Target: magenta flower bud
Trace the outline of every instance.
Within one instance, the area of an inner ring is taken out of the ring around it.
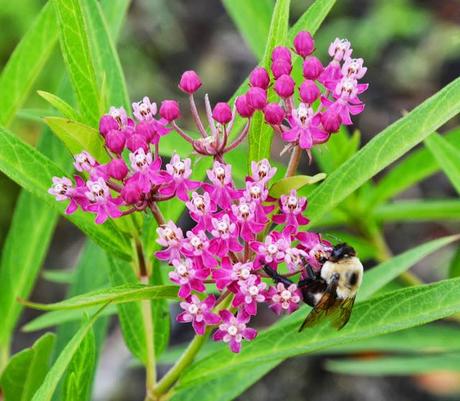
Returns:
[[[128,173],[128,169],[123,159],[113,159],[109,164],[108,162],[107,168],[108,174],[112,177],[118,180],[123,180],[126,176]]]
[[[270,103],[265,106],[264,111],[265,118],[266,122],[272,125],[277,125],[281,124],[284,119],[285,113],[283,109],[279,104],[275,103]]]
[[[184,72],[181,77],[180,82],[178,86],[182,91],[189,94],[193,94],[195,92],[201,87],[202,83],[199,76],[198,75],[195,71],[191,70]]]
[[[272,53],[272,57],[271,57],[273,62],[279,59],[283,59],[291,63],[291,52],[289,48],[281,46],[278,46],[273,49]]]
[[[302,31],[298,33],[294,39],[294,47],[297,54],[304,58],[310,55],[314,50],[314,41],[310,33],[305,31]]]
[[[321,61],[317,58],[312,56],[305,59],[303,66],[303,76],[307,79],[313,80],[317,79],[324,69],[323,64],[322,66]]]
[[[270,83],[270,78],[268,73],[265,68],[261,67],[256,67],[250,74],[249,79],[250,85],[254,87],[258,87],[263,89],[267,89]]]
[[[113,152],[117,154],[120,154],[123,150],[125,146],[126,140],[125,132],[116,130],[110,130],[105,137],[105,142],[108,149]]]
[[[126,146],[131,152],[135,152],[137,149],[142,148],[146,153],[148,150],[148,144],[146,139],[143,135],[136,133],[135,133],[129,137],[126,141]]]
[[[155,135],[155,126],[153,122],[153,120],[146,120],[144,121],[140,121],[137,125],[134,132],[130,130],[130,131],[127,136],[128,138],[134,134],[135,133],[144,137],[147,143],[151,142]]]
[[[288,98],[293,95],[295,87],[295,83],[291,76],[287,75],[282,75],[281,77],[277,79],[274,85],[274,89],[277,94],[281,97],[284,98]]]
[[[107,114],[102,116],[99,122],[99,131],[104,138],[110,130],[118,130],[119,126],[116,120],[111,115]]]
[[[237,111],[240,115],[240,116],[244,118],[248,118],[252,116],[254,112],[254,108],[250,106],[247,99],[247,95],[242,95],[237,98],[235,103]]]
[[[170,122],[179,118],[180,116],[180,110],[178,102],[174,100],[164,100],[161,104],[160,111],[159,109],[160,116]]]
[[[251,87],[246,94],[247,101],[249,105],[250,106],[254,109],[258,110],[262,110],[265,106],[267,103],[267,94],[265,90],[261,88],[255,87]]]
[[[139,185],[138,186],[138,181],[134,179],[134,176],[132,179],[130,178],[123,188],[121,192],[121,196],[125,203],[130,205],[138,203],[141,199],[142,191]]]
[[[336,112],[330,109],[328,109],[322,114],[321,118],[321,122],[323,127],[327,132],[332,133],[337,132],[339,129],[341,124],[341,120],[339,114]]]
[[[230,122],[232,119],[232,111],[230,107],[227,103],[223,102],[220,102],[216,104],[212,113],[212,116],[214,120],[222,124],[226,124]]]
[[[277,59],[272,63],[271,70],[275,79],[278,79],[280,76],[285,75],[290,75],[290,74],[292,70],[292,66],[291,62],[281,58]]]
[[[306,80],[300,85],[299,90],[300,97],[304,103],[311,104],[317,99],[319,98],[320,94],[320,90],[312,80]]]

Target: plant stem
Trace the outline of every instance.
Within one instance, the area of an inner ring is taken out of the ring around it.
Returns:
[[[164,225],[166,222],[164,217],[156,202],[152,202],[150,205],[151,210],[155,219],[157,222],[158,226]]]
[[[294,149],[291,154],[291,156],[285,176],[285,177],[289,177],[295,175],[296,172],[300,161],[302,150],[298,144]]]

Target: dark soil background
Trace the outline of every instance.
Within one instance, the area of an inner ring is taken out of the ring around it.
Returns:
[[[336,37],[346,37],[352,41],[355,55],[364,57],[368,69],[367,80],[371,85],[365,96],[366,109],[356,123],[366,141],[396,119],[455,78],[460,75],[460,2],[455,0],[341,0],[335,7],[317,36],[317,48],[323,57],[328,43]],[[197,69],[212,99],[216,101],[228,99],[257,62],[229,18],[220,2],[216,0],[133,0],[118,46],[132,100],[148,95],[155,100],[179,95],[176,82],[185,69]],[[303,357],[285,362],[238,398],[242,401],[303,400],[315,401],[460,400],[460,376],[432,375],[428,377],[385,377],[373,378],[332,374],[325,371],[322,357]],[[102,356],[95,386],[95,401],[127,401],[144,399],[143,371],[133,365],[116,326],[113,322]],[[20,0],[19,8],[4,0],[0,0],[2,32],[0,43],[0,67],[5,61],[44,1]],[[61,219],[44,267],[48,269],[60,269],[73,267],[83,243],[82,235],[68,222]],[[447,231],[446,224],[413,224],[392,224],[385,227],[385,235],[393,252],[398,253]],[[443,174],[438,174],[403,194],[407,198],[444,198],[457,196]],[[0,247],[5,238],[18,192],[17,186],[0,175]],[[45,302],[62,299],[67,286],[52,284],[40,278],[34,291],[33,299]],[[42,127],[36,123],[20,120],[13,126],[27,141],[34,142]],[[27,334],[18,331],[14,344],[15,352],[29,345],[41,333]],[[433,268],[434,259],[429,258],[416,269],[427,280],[440,275]],[[191,333],[173,322],[172,343],[177,344],[189,338]],[[312,2],[304,0],[292,0],[293,22]],[[44,73],[36,87],[48,87],[61,77]],[[436,266],[445,264],[452,250],[436,254]],[[21,325],[38,315],[28,309],[22,318]],[[43,107],[37,95],[26,107]],[[263,313],[259,323],[264,324],[273,317]]]

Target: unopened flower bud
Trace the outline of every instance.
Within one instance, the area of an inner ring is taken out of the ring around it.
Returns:
[[[299,90],[300,97],[304,103],[311,104],[317,99],[319,98],[320,94],[320,90],[312,80],[306,80],[300,85]]]
[[[262,110],[265,106],[267,103],[267,94],[265,90],[261,88],[255,87],[251,87],[246,94],[246,98],[248,102],[249,105],[254,109],[258,110]]]
[[[277,125],[281,124],[284,119],[285,113],[283,109],[279,104],[275,103],[270,103],[265,106],[264,110],[264,114],[266,122],[272,125]]]
[[[223,102],[220,102],[216,104],[212,113],[212,116],[214,120],[222,124],[226,124],[230,122],[232,119],[232,111],[230,107],[227,103]]]
[[[147,141],[144,136],[141,135],[137,133],[132,134],[134,135],[129,136],[129,137],[126,141],[126,146],[131,152],[135,152],[137,149],[142,148],[146,153],[148,150],[148,145]]]
[[[277,59],[272,63],[271,70],[275,79],[278,79],[280,76],[285,75],[290,75],[290,74],[292,70],[292,66],[291,62],[281,58]]]
[[[278,59],[283,59],[291,63],[291,52],[289,48],[282,46],[278,46],[273,49],[272,54],[272,61],[274,61]]]
[[[254,112],[254,108],[250,106],[248,101],[247,99],[247,95],[242,95],[237,98],[235,103],[237,111],[240,115],[240,116],[244,118],[248,118],[252,116]]]
[[[178,86],[182,91],[189,94],[193,94],[195,92],[200,88],[202,84],[200,79],[198,75],[195,71],[191,70],[184,72],[181,77],[180,82]]]
[[[321,122],[323,127],[327,132],[332,133],[333,133],[338,131],[340,127],[341,121],[339,114],[334,111],[330,109],[328,109],[322,114],[321,118]]]
[[[147,143],[151,142],[155,135],[156,128],[154,123],[153,120],[146,120],[144,121],[140,121],[137,125],[135,129],[135,133],[141,135],[145,139]],[[134,134],[134,131],[130,131],[128,135],[127,136],[128,138]]]
[[[256,67],[251,73],[249,77],[249,81],[252,87],[258,87],[266,90],[268,87],[270,83],[270,79],[268,73],[266,69],[262,67]]]
[[[180,110],[178,102],[174,100],[165,100],[163,101],[162,101],[159,113],[160,113],[160,116],[170,122],[179,118],[180,116]]]
[[[297,54],[304,58],[308,56],[313,52],[314,48],[314,41],[310,33],[305,31],[302,31],[298,33],[294,39],[294,47]]]
[[[320,60],[316,57],[311,56],[306,59],[305,60],[303,66],[303,76],[307,79],[313,80],[317,79],[324,69],[323,65],[322,65]]]
[[[291,76],[287,75],[283,75],[277,79],[274,85],[274,89],[277,94],[281,97],[284,98],[288,98],[293,95],[295,87],[295,83]]]
[[[113,159],[107,166],[107,171],[110,176],[118,180],[123,180],[126,176],[128,172],[128,169],[123,159]]]
[[[123,150],[125,146],[126,141],[126,137],[124,132],[123,131],[115,130],[110,130],[105,137],[105,142],[108,149],[113,152],[117,154],[120,154]]]
[[[138,182],[130,179],[124,186],[121,192],[121,196],[125,203],[130,205],[138,203],[141,199],[142,191],[138,184]]]
[[[118,130],[119,126],[116,120],[111,115],[107,114],[102,116],[99,122],[99,131],[104,138],[110,130]]]

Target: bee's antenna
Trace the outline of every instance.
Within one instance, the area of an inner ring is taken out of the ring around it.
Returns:
[[[342,239],[335,235],[330,233],[325,233],[320,235],[325,239],[329,239],[336,243],[338,243],[345,242]]]

